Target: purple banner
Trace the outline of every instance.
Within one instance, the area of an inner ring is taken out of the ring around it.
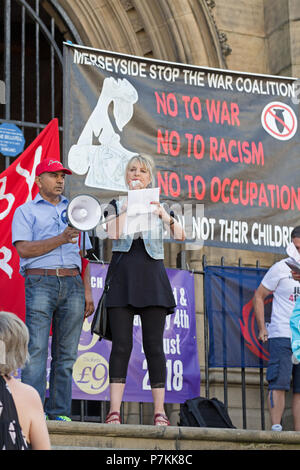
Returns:
[[[182,403],[189,399],[200,395],[200,368],[198,358],[195,314],[194,275],[187,271],[172,269],[166,269],[177,305],[174,314],[167,316],[164,337],[164,349],[167,369],[165,403]],[[93,316],[84,321],[78,349],[78,356],[73,369],[72,399],[110,401],[109,386],[109,359],[111,348],[111,342],[105,340],[99,341],[98,336],[91,334],[90,328]],[[140,321],[140,317],[136,315],[134,320],[133,337],[133,348],[129,364],[123,401],[144,402],[152,402],[152,395],[149,380],[146,359],[143,351]],[[94,302],[96,306],[103,291],[108,265],[95,263],[90,263],[91,281]],[[49,380],[51,357],[51,336],[48,349],[47,374],[47,380]],[[20,379],[20,369],[15,377]],[[47,394],[49,384],[47,381]]]
[[[174,269],[167,269],[167,271],[177,304],[175,313],[167,316],[164,337],[164,349],[166,356],[167,371],[166,386],[166,403],[181,403],[200,394],[200,369],[198,359],[195,317],[194,276],[190,272]],[[105,340],[99,341],[96,335],[91,336],[90,327],[93,318],[91,315],[84,323],[78,350],[78,357],[73,370],[73,390],[72,395],[73,399],[98,400],[109,400],[109,367],[108,362],[111,349],[111,342]],[[127,380],[124,395],[124,401],[151,402],[152,398],[148,375],[146,359],[143,351],[141,334],[140,317],[135,315],[133,348],[128,369]],[[108,266],[96,263],[90,263],[91,281],[94,301],[96,306],[102,293]]]

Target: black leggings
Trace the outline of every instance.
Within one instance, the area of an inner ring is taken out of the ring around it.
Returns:
[[[133,344],[133,325],[134,313],[139,314],[141,318],[142,328],[143,347],[147,361],[151,388],[164,388],[166,376],[166,362],[163,347],[163,337],[166,315],[166,308],[160,307],[147,307],[139,309],[135,308],[133,313],[133,309],[126,307],[110,307],[108,310],[109,319],[112,335],[112,348],[109,363],[109,367],[110,383],[126,383],[127,370]]]

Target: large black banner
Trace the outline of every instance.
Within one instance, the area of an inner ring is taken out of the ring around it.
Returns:
[[[202,244],[249,250],[285,252],[292,228],[299,224],[300,192],[298,165],[300,152],[298,126],[299,108],[296,97],[296,81],[291,78],[246,74],[233,71],[206,68],[176,63],[171,63],[92,49],[66,43],[64,49],[64,160],[74,175],[68,188],[69,196],[85,193],[94,194],[102,203],[125,191],[124,170],[127,162],[132,155],[146,152],[154,157],[157,170],[157,183],[161,191],[161,197],[175,212],[179,220],[185,225],[188,237],[195,247]]]

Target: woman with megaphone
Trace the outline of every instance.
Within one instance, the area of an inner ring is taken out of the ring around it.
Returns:
[[[138,215],[129,207],[132,190],[135,201],[145,205],[146,192],[139,191],[154,187],[154,162],[150,156],[142,154],[130,158],[125,171],[125,181],[129,190],[127,198],[111,201],[107,215],[107,232],[112,241],[112,257],[107,276],[111,279],[106,304],[112,337],[112,347],[109,363],[110,387],[110,408],[105,422],[121,424],[120,409],[125,386],[128,365],[132,349],[134,314],[140,315],[142,328],[143,346],[147,361],[154,406],[154,425],[170,425],[165,412],[164,404],[166,371],[166,361],[163,348],[163,337],[166,315],[174,313],[176,304],[163,261],[164,257],[163,234],[166,228],[175,239],[183,241],[185,237],[182,227],[165,209],[157,200],[151,201],[146,216],[150,222],[146,230],[144,224],[146,212],[142,209]],[[136,228],[132,230],[132,221],[138,222]],[[137,218],[141,215],[142,219]]]

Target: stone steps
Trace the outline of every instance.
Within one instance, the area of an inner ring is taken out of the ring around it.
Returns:
[[[279,432],[233,429],[220,429],[170,426],[166,427],[161,426],[125,424],[120,425],[110,424],[79,422],[61,422],[49,421],[47,423],[53,450],[156,450],[184,451],[192,450],[300,450],[300,432],[288,431]]]

